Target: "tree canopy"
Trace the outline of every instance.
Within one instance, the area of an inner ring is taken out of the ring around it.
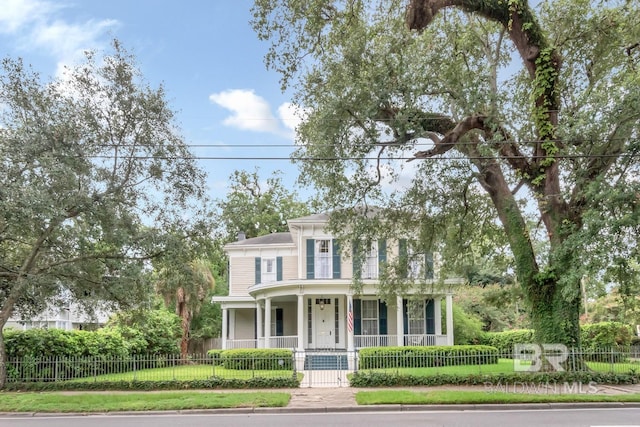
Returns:
[[[36,312],[48,305],[67,300],[84,301],[88,311],[100,302],[122,307],[140,302],[151,289],[141,272],[150,267],[146,261],[166,251],[165,229],[191,229],[193,224],[206,222],[204,176],[179,134],[162,87],[152,88],[144,82],[132,57],[115,41],[111,52],[101,56],[89,51],[83,64],[68,68],[57,78],[46,81],[18,59],[4,59],[0,71],[0,283],[0,332],[11,314]],[[4,356],[4,345],[0,334],[0,366]],[[6,378],[4,370],[0,375],[0,388]]]
[[[602,271],[614,256],[638,257],[637,238],[640,226],[639,139],[640,113],[640,9],[636,1],[548,0],[532,6],[525,0],[314,0],[255,0],[253,24],[260,38],[271,41],[266,64],[281,72],[283,86],[296,88],[296,102],[307,114],[298,132],[299,148],[294,156],[301,168],[301,182],[316,186],[325,205],[348,214],[332,216],[334,230],[368,231],[392,236],[407,232],[439,245],[444,268],[455,273],[457,261],[475,248],[501,245],[512,253],[517,278],[530,304],[532,322],[539,341],[579,345],[580,278],[588,272]],[[386,207],[389,218],[372,226],[345,226],[357,221],[371,221],[347,213],[356,205]],[[532,243],[542,238],[543,246]]]

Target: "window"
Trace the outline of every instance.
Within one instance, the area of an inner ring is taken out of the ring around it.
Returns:
[[[361,312],[362,320],[361,318],[362,326],[362,335],[378,335],[378,300],[361,300],[362,307]]]
[[[417,252],[415,248],[411,245],[408,245],[407,249],[408,261],[408,277],[412,279],[419,279],[424,278],[423,272],[424,266],[424,255]]]
[[[417,302],[412,302],[407,306],[408,326],[408,331],[409,335],[423,335],[425,332],[425,310],[424,301],[415,301]]]
[[[262,258],[262,283],[272,282],[276,282],[276,258]]]
[[[378,277],[378,246],[377,242],[372,242],[364,247],[367,249],[365,250],[362,271],[362,279],[373,279]]]
[[[331,240],[315,240],[315,279],[321,279],[332,278],[332,268],[331,245]]]

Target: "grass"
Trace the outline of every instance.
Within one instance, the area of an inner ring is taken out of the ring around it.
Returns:
[[[429,404],[500,404],[523,403],[558,403],[581,402],[640,402],[640,393],[613,395],[587,394],[550,394],[516,393],[477,391],[438,391],[418,392],[402,390],[385,391],[363,391],[356,393],[356,402],[361,405],[402,404],[408,405]]]
[[[290,377],[293,375],[293,371],[287,370],[233,370],[224,368],[220,366],[206,365],[183,365],[172,367],[147,369],[143,370],[101,375],[71,380],[73,382],[105,382],[128,381],[136,380],[141,381],[159,381],[182,380],[198,380],[210,378],[216,376],[225,378],[244,379],[249,379],[255,377],[265,377],[269,378]]]
[[[289,393],[275,392],[219,393],[206,392],[183,392],[117,393],[83,393],[79,394],[57,393],[0,393],[0,412],[44,412],[49,413],[135,411],[233,408],[262,407],[283,407],[289,403],[290,397]]]
[[[488,374],[505,374],[514,372],[514,359],[499,359],[497,364],[477,365],[465,365],[436,367],[414,368],[362,369],[362,371],[384,372],[395,373],[401,375],[426,376],[446,374],[463,376],[467,375]],[[623,373],[640,372],[640,362],[613,363],[615,364],[603,362],[587,362],[587,366],[591,369],[598,372],[608,372]]]

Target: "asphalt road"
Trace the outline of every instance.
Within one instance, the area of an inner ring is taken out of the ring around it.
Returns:
[[[100,415],[72,416],[0,417],[0,427],[78,427],[82,426],[99,427],[172,427],[181,426],[198,427],[247,426],[254,425],[264,427],[285,427],[368,426],[419,426],[423,427],[440,426],[460,427],[464,426],[483,427],[510,426],[524,427],[543,426],[547,427],[620,426],[633,426],[640,427],[640,408],[586,408],[580,409],[493,410],[489,411],[481,410],[455,411],[379,412],[282,413],[224,414],[172,414]]]

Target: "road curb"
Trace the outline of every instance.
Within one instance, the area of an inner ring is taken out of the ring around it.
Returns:
[[[501,404],[445,404],[423,405],[367,405],[340,407],[300,407],[290,408],[286,407],[270,408],[261,407],[249,408],[229,408],[157,411],[122,411],[86,413],[82,412],[56,413],[24,412],[0,412],[0,416],[4,417],[27,418],[50,417],[119,416],[125,415],[132,416],[164,415],[173,414],[213,414],[254,414],[277,413],[283,414],[288,413],[297,414],[310,413],[386,412],[432,412],[455,411],[508,411],[557,409],[640,408],[640,402],[582,402],[578,403],[535,403]]]

